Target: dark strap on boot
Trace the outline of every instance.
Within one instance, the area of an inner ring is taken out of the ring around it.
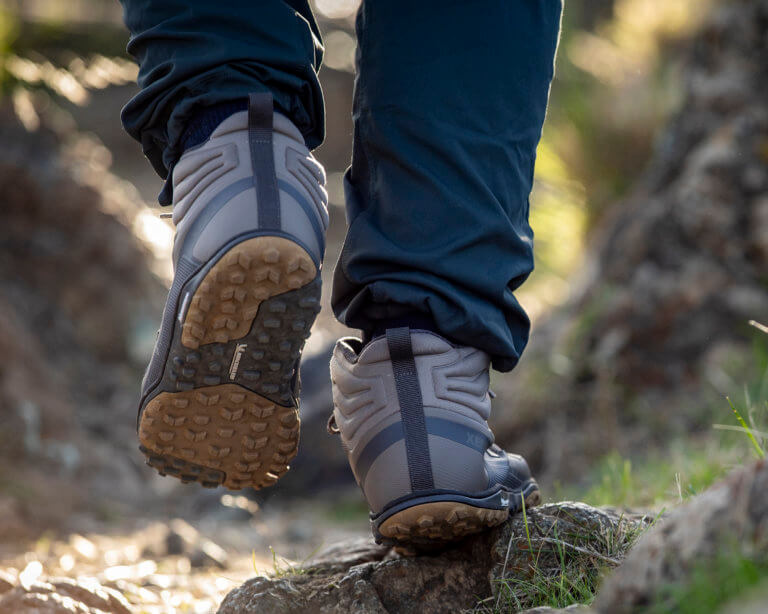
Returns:
[[[273,99],[271,93],[251,93],[249,97],[248,117],[249,133],[249,141],[253,174],[256,184],[256,190],[260,229],[281,230],[280,203],[274,160],[273,145]]]
[[[409,327],[387,329],[386,335],[394,376],[394,381],[398,397],[405,443],[411,488],[414,491],[434,489],[434,483],[422,397],[411,341]]]

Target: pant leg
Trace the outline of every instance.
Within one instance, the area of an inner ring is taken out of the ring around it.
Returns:
[[[373,329],[381,319],[396,319],[406,310],[430,315],[440,333],[457,342],[485,350],[492,356],[495,369],[505,371],[514,367],[528,339],[529,320],[512,293],[532,271],[532,230],[528,223],[529,195],[532,185],[535,152],[544,119],[559,32],[561,0],[422,0],[365,0],[357,17],[358,71],[353,112],[355,131],[352,164],[345,177],[349,232],[335,272],[332,303],[338,319],[354,328]]]
[[[137,59],[140,67],[138,83],[142,90],[122,109],[122,121],[127,132],[142,143],[144,152],[160,175],[166,177],[172,165],[180,155],[180,141],[188,120],[197,109],[246,97],[251,92],[272,92],[276,109],[289,117],[301,130],[310,149],[318,146],[324,138],[324,112],[322,95],[316,73],[322,59],[322,46],[319,31],[306,0],[122,0],[125,22],[131,33],[127,51]]]

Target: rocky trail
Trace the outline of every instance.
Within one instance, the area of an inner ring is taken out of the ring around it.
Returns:
[[[294,539],[289,532],[299,519],[307,518],[308,509],[258,522],[235,522],[218,531],[219,545],[181,520],[154,524],[131,535],[118,537],[71,535],[67,541],[39,541],[35,550],[16,557],[3,555],[0,576],[0,614],[110,614],[180,612],[231,614],[357,613],[372,614],[464,612],[491,613],[495,612],[625,614],[647,612],[649,604],[662,604],[664,612],[680,612],[683,590],[697,574],[712,573],[711,581],[719,581],[714,563],[726,555],[764,562],[768,528],[768,463],[761,461],[733,472],[729,477],[668,515],[654,517],[571,502],[549,503],[516,515],[496,529],[470,538],[437,555],[403,556],[376,544],[360,531],[322,531],[326,542],[299,561],[264,557],[263,543]],[[569,590],[559,594],[565,600],[579,583],[597,591],[597,598],[589,608],[574,603],[561,609],[540,606],[540,601],[553,598],[566,583]],[[765,605],[762,595],[735,593],[719,612],[726,614],[741,604],[748,612]],[[303,535],[300,543],[305,547],[316,540]],[[280,536],[275,530],[281,523],[286,532]],[[246,545],[254,546],[249,557]],[[246,509],[253,502],[240,502]]]
[[[353,611],[372,614],[461,612],[524,612],[528,614],[563,613],[576,610],[598,614],[639,614],[654,606],[656,612],[680,612],[686,603],[686,589],[698,578],[710,583],[728,583],[718,565],[725,559],[765,564],[768,517],[768,463],[761,461],[736,471],[698,497],[666,515],[654,517],[568,502],[547,504],[515,516],[495,530],[468,540],[439,556],[402,557],[362,541],[336,546],[295,572],[275,577],[254,577],[228,595],[219,610],[219,614],[242,614],[315,612],[325,614]],[[756,594],[732,592],[716,612],[765,611],[765,592]],[[588,610],[574,603],[579,584],[597,591],[597,598]],[[573,605],[559,609],[541,606],[542,601],[560,598]],[[566,584],[569,591],[557,592]]]
[[[578,611],[605,614],[683,612],[751,613],[768,610],[768,465],[763,461],[735,469],[727,478],[681,506],[666,512],[593,507],[577,502],[549,502],[437,555],[405,557],[371,543],[363,506],[337,441],[325,433],[330,397],[327,368],[329,343],[345,331],[331,319],[327,295],[303,364],[302,441],[291,471],[268,493],[229,493],[182,486],[154,475],[135,447],[136,390],[152,344],[166,289],[172,231],[145,204],[135,188],[109,171],[111,151],[52,112],[31,132],[8,105],[0,106],[0,355],[0,614],[203,614],[517,612],[544,614]],[[768,0],[733,0],[715,10],[693,42],[685,66],[681,110],[664,132],[645,178],[597,231],[575,296],[538,326],[525,360],[511,377],[493,383],[501,406],[493,424],[499,443],[526,455],[543,487],[585,476],[609,445],[624,454],[663,454],[670,439],[711,429],[712,420],[701,412],[714,392],[720,402],[730,369],[745,375],[754,338],[747,322],[768,313],[768,115],[765,102]],[[341,214],[333,217],[328,262],[335,260],[345,230]],[[695,596],[719,589],[717,609],[697,609]],[[728,584],[745,569],[755,587]]]
[[[106,613],[167,614],[179,613],[208,614],[216,611],[227,594],[253,576],[279,574],[303,561],[330,543],[360,538],[366,532],[365,519],[341,521],[331,516],[333,510],[329,506],[298,504],[262,507],[243,496],[224,495],[219,510],[196,517],[191,523],[179,518],[168,521],[144,519],[126,523],[88,521],[90,531],[59,537],[43,534],[33,543],[4,543],[0,549],[0,614],[17,614],[86,612],[96,614]],[[126,524],[135,524],[134,530],[126,530]]]

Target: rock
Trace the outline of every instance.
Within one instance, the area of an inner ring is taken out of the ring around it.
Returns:
[[[307,560],[305,566],[314,569],[321,569],[327,573],[337,573],[354,566],[370,562],[380,561],[387,556],[390,549],[385,546],[375,544],[370,538],[357,538],[331,545],[321,550],[311,558]]]
[[[193,527],[183,520],[175,519],[170,522],[165,538],[165,554],[170,555],[183,555],[187,556],[192,567],[197,568],[215,566],[225,570],[228,563],[228,559],[226,551],[213,541],[204,537]]]
[[[17,581],[17,575],[13,570],[8,570],[0,569],[0,595],[1,595],[11,590],[16,585]]]
[[[69,579],[50,579],[46,582],[37,581],[26,587],[21,585],[4,592],[0,598],[0,614],[131,614],[128,602],[118,593],[111,589],[90,583],[86,586]]]
[[[752,465],[736,470],[724,480],[676,510],[641,538],[622,565],[606,582],[599,594],[594,607],[595,611],[602,614],[626,614],[642,612],[661,598],[670,599],[670,590],[688,585],[694,573],[706,573],[708,564],[717,562],[719,557],[732,555],[747,557],[765,565],[768,561],[768,462],[760,461]],[[673,601],[665,611],[676,611]],[[712,582],[720,581],[716,574],[712,576]]]
[[[174,555],[181,555],[185,553],[185,540],[181,535],[172,529],[169,529],[165,539],[165,548],[166,554],[173,556]]]
[[[194,568],[210,567],[214,566],[222,569],[226,569],[228,565],[228,557],[226,551],[213,541],[206,539],[202,539],[189,555],[190,565]]]
[[[474,608],[482,598],[496,599],[498,581],[529,577],[534,559],[547,566],[553,566],[553,550],[563,548],[566,565],[578,566],[580,573],[593,573],[596,578],[600,569],[618,564],[637,530],[648,523],[643,517],[594,508],[581,503],[563,502],[529,510],[525,522],[519,513],[499,528],[472,537],[441,553],[430,556],[402,557],[368,540],[355,540],[334,545],[317,555],[302,568],[277,577],[259,577],[251,579],[228,595],[220,607],[219,614],[372,613],[432,614]]]

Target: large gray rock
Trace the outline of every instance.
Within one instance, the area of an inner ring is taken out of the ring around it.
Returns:
[[[711,573],[712,583],[722,582],[717,565],[725,557],[745,557],[760,564],[768,563],[768,463],[760,460],[753,465],[736,470],[727,478],[675,511],[642,537],[622,565],[606,583],[598,595],[594,609],[601,614],[626,614],[643,612],[651,604],[661,603],[670,605],[663,611],[676,611],[675,600],[676,588],[684,588],[691,583],[693,575]],[[768,610],[768,601],[763,600],[761,612]]]
[[[502,592],[514,590],[515,580],[529,578],[534,567],[545,573],[563,564],[581,573],[593,574],[596,581],[600,569],[618,564],[637,530],[646,524],[643,517],[594,508],[580,503],[566,502],[546,505],[529,511],[526,518],[519,514],[497,529],[470,538],[453,548],[434,556],[402,557],[367,540],[336,545],[306,563],[304,568],[279,577],[256,577],[230,593],[221,606],[219,614],[377,613],[427,614],[475,608],[481,600],[487,600],[484,605],[507,604],[509,595],[499,594],[498,587],[503,586]],[[526,606],[525,595],[517,595]]]

